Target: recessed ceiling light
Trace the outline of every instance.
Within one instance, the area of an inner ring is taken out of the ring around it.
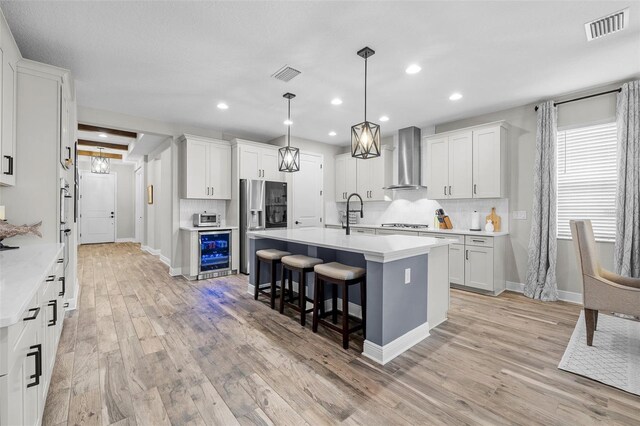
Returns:
[[[419,65],[415,64],[411,64],[405,70],[407,74],[415,74],[421,71],[421,67]]]
[[[292,125],[294,123],[290,120],[288,119],[283,122],[283,123],[288,126]]]
[[[103,133],[99,133],[98,136],[102,138],[106,138],[108,137],[107,134]]]
[[[455,101],[461,99],[463,97],[462,94],[455,92],[457,93],[453,93],[449,98],[450,100]]]
[[[331,100],[331,104],[334,105],[340,105],[344,102],[339,98],[335,98]]]
[[[378,119],[382,122],[385,122],[389,120],[389,117],[385,115],[382,116]]]
[[[229,107],[226,103],[222,102],[218,104],[217,107],[218,108],[222,110],[225,110],[229,108]]]
[[[329,136],[336,136],[336,132],[335,131],[331,131],[330,133],[329,131]]]

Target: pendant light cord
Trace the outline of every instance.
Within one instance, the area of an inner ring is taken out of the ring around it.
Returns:
[[[364,120],[366,123],[367,119],[367,71],[367,55],[365,55],[365,83],[364,102]]]
[[[289,124],[288,125],[287,142],[287,146],[290,147],[290,133],[291,123],[290,116],[291,118],[290,111],[290,104],[291,100],[289,97],[288,102],[288,120]]]

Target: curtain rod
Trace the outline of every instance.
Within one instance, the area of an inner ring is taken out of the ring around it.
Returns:
[[[554,106],[557,106],[563,104],[577,101],[586,99],[603,95],[617,92],[621,92],[621,88],[611,90],[581,97],[564,101],[554,103]],[[539,106],[535,106],[535,111],[537,111]]]

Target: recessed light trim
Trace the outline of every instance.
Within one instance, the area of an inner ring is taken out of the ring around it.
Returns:
[[[287,120],[284,120],[283,124],[289,126],[293,124],[293,122],[289,119],[285,119]]]
[[[408,74],[415,74],[421,71],[421,67],[419,65],[415,64],[412,64],[408,66],[405,71]]]
[[[229,108],[229,107],[226,103],[222,102],[221,102],[217,104],[217,108],[223,110],[225,110]]]
[[[331,104],[334,105],[341,105],[343,103],[342,99],[338,98],[335,98],[331,100]]]
[[[462,99],[463,95],[460,93],[456,92],[452,94],[451,94],[448,100],[455,101]]]
[[[333,137],[337,135],[338,134],[334,131],[331,131],[327,134],[332,137]]]
[[[381,116],[379,119],[379,121],[384,122],[388,121],[389,119],[389,117],[385,115]]]

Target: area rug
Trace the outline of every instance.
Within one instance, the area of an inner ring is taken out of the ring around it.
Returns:
[[[595,380],[636,395],[640,395],[640,322],[599,313],[597,329],[594,334],[593,346],[589,347],[586,343],[586,329],[584,317],[584,310],[582,312],[558,368],[573,373]]]

